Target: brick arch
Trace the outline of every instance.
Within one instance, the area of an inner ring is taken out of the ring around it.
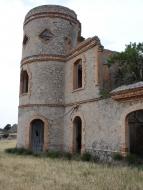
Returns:
[[[48,141],[49,137],[48,132],[48,119],[45,117],[41,115],[37,114],[38,115],[35,115],[32,117],[31,118],[27,123],[26,132],[25,130],[26,143],[25,143],[27,147],[27,148],[31,149],[31,138],[30,140],[31,136],[31,131],[32,127],[31,123],[35,120],[39,119],[40,120],[44,123],[44,142],[43,149],[44,151],[48,150]]]
[[[20,73],[20,94],[28,93],[29,85],[29,76],[27,70],[23,70],[23,68]]]
[[[85,152],[85,131],[86,123],[84,117],[84,116],[80,111],[76,111],[72,116],[71,121],[71,135],[72,133],[71,138],[71,142],[70,149],[73,154],[74,150],[74,147],[73,142],[74,136],[73,132],[74,134],[73,126],[74,128],[74,123],[73,123],[75,118],[78,117],[81,119],[82,123],[82,140],[81,149],[81,153]]]
[[[86,57],[84,53],[82,56],[78,56],[78,58],[74,58],[72,61],[72,75],[71,80],[72,78],[71,82],[72,86],[72,92],[74,90],[75,91],[79,89],[84,89],[86,84],[86,68],[87,70],[86,65],[87,67],[86,62]],[[80,88],[75,88],[74,83],[75,83],[74,79],[75,81],[75,64],[79,62],[80,60],[82,64],[82,87]]]
[[[120,118],[121,124],[121,139],[120,150],[123,155],[126,155],[128,153],[129,149],[129,144],[128,137],[129,133],[128,124],[127,116],[131,113],[135,111],[142,110],[143,110],[143,106],[140,101],[139,103],[138,101],[138,104],[133,105],[125,109],[122,113]]]
[[[20,79],[21,77],[21,73],[24,71],[26,71],[28,75],[28,91],[27,93],[30,97],[31,95],[31,91],[32,85],[31,81],[32,77],[32,72],[31,72],[28,64],[26,65],[25,65],[21,68],[20,73]],[[21,83],[20,85],[20,96],[21,94]]]

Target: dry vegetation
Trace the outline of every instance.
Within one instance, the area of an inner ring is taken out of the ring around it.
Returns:
[[[10,147],[15,147],[15,141],[0,141],[0,190],[143,190],[143,167],[137,168],[138,167],[118,166],[113,166],[77,161],[69,161],[57,159],[44,158],[40,158],[31,156],[24,156],[12,155],[4,153],[4,149]]]

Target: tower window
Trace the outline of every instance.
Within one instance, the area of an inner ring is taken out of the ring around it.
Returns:
[[[74,71],[73,76],[74,78],[73,83],[74,89],[77,89],[82,87],[82,60],[81,59],[77,60],[74,64]]]
[[[23,71],[21,72],[20,81],[20,92],[21,94],[29,92],[28,91],[28,86],[29,78],[27,72],[28,71]]]
[[[28,41],[28,38],[25,34],[23,40],[23,45],[26,45]]]

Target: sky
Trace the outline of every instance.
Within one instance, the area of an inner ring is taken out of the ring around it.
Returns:
[[[23,28],[23,24],[24,18],[28,11],[36,6],[47,4],[53,4],[62,5],[68,7],[76,12],[78,19],[82,24],[82,36],[86,38],[91,37],[95,35],[99,37],[103,46],[107,49],[118,51],[124,51],[125,45],[131,42],[143,42],[143,0],[76,0],[0,0],[0,70],[0,128],[2,128],[8,123],[12,124],[17,123],[18,115],[19,87],[20,64],[21,58],[22,48]]]

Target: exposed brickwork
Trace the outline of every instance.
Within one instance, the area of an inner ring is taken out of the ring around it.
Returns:
[[[132,101],[134,99],[143,99],[143,86],[139,86],[139,87],[132,88],[130,89],[126,89],[118,91],[115,91],[111,92],[112,97],[114,100],[121,101],[125,101],[130,100]]]

